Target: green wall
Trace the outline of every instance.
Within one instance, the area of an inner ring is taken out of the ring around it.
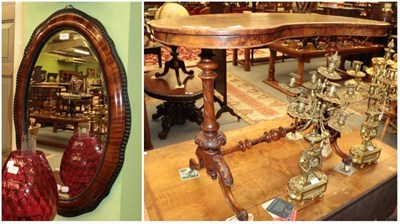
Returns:
[[[92,212],[76,217],[68,218],[57,216],[55,220],[65,220],[69,221],[82,220],[141,220],[142,208],[142,182],[142,164],[142,143],[142,91],[141,78],[142,32],[142,10],[141,2],[25,2],[23,8],[23,44],[26,46],[34,29],[43,21],[54,12],[65,7],[66,5],[71,4],[76,8],[99,20],[105,27],[109,35],[113,40],[117,51],[124,65],[128,79],[128,92],[131,106],[132,122],[129,141],[126,150],[125,161],[122,170],[112,188],[109,196],[104,199],[100,204],[97,209]]]
[[[42,70],[46,70],[46,78],[48,73],[59,73],[59,70],[66,70],[71,71],[82,72],[83,74],[87,74],[87,69],[93,69],[97,72],[100,72],[99,69],[98,63],[93,63],[87,62],[82,64],[72,63],[61,63],[57,61],[59,59],[63,57],[47,54],[40,54],[40,55],[36,62],[35,66],[42,66]],[[99,76],[93,77],[91,77],[87,76],[87,83],[88,87],[91,83],[92,85],[93,80],[99,80],[100,73]],[[57,76],[57,81],[59,81],[59,76]]]
[[[38,59],[35,65],[36,66],[42,66],[42,70],[44,70],[48,73],[58,73],[60,69],[61,70],[70,70],[74,71],[76,70],[76,66],[72,63],[58,63],[57,60],[59,57],[53,55],[41,54]]]

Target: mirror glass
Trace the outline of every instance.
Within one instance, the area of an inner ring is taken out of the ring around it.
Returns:
[[[106,88],[103,84],[104,77],[101,65],[89,41],[76,31],[64,29],[51,36],[43,46],[34,66],[31,75],[28,94],[29,126],[30,135],[37,135],[37,149],[44,152],[56,177],[60,198],[67,200],[79,196],[91,183],[101,163],[107,137],[108,117],[108,100]]]

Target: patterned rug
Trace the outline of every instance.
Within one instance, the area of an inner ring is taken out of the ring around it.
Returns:
[[[249,124],[254,124],[261,121],[270,120],[285,116],[286,114],[288,103],[283,102],[268,94],[264,91],[256,86],[244,80],[233,74],[228,72],[227,77],[228,106],[232,108],[237,114],[241,116],[244,121]],[[149,104],[157,105],[161,103],[161,101],[155,99],[147,96],[145,96],[145,101],[149,108]]]
[[[178,47],[179,56],[177,57],[184,61],[186,67],[192,67],[196,65],[200,58],[199,55],[201,51],[199,48],[194,48]],[[144,57],[144,71],[146,72],[154,69],[158,69],[158,62],[157,55],[153,54],[145,54]],[[165,62],[171,58],[170,52],[170,48],[165,46],[161,46],[162,58],[162,63],[164,67]],[[260,58],[269,57],[269,50],[265,48],[266,49],[254,49],[254,58]],[[233,57],[233,51],[228,49],[226,53],[227,55],[227,62],[231,62]],[[238,59],[241,60],[244,58],[244,49],[238,49]]]
[[[231,73],[228,73],[227,76],[228,81],[227,85],[228,93],[228,105],[233,108],[236,113],[241,116],[243,120],[250,124],[253,124],[258,122],[268,120],[272,120],[281,117],[286,116],[286,114],[288,103],[283,102],[268,94],[264,91],[256,86],[238,77]]]

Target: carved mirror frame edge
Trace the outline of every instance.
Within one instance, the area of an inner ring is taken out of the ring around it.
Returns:
[[[44,45],[49,38],[57,32],[63,29],[72,29],[77,31],[89,41],[96,53],[103,71],[104,83],[107,90],[109,111],[108,134],[101,166],[98,170],[95,177],[87,189],[78,196],[70,200],[59,200],[58,214],[63,216],[70,217],[80,215],[94,210],[109,193],[122,168],[125,156],[125,150],[130,135],[131,115],[129,99],[127,89],[127,79],[124,67],[121,60],[118,55],[113,41],[109,36],[104,26],[96,19],[77,9],[70,7],[57,11],[51,15],[35,29],[25,49],[23,57],[17,73],[16,86],[14,101],[14,120],[16,135],[16,141],[17,149],[20,149],[21,143],[21,136],[28,133],[28,118],[29,114],[28,105],[28,92],[32,72],[39,54]]]

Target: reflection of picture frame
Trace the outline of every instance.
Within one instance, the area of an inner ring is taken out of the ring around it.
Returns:
[[[87,71],[87,77],[92,78],[96,77],[96,74],[95,69],[92,69],[88,68]]]

